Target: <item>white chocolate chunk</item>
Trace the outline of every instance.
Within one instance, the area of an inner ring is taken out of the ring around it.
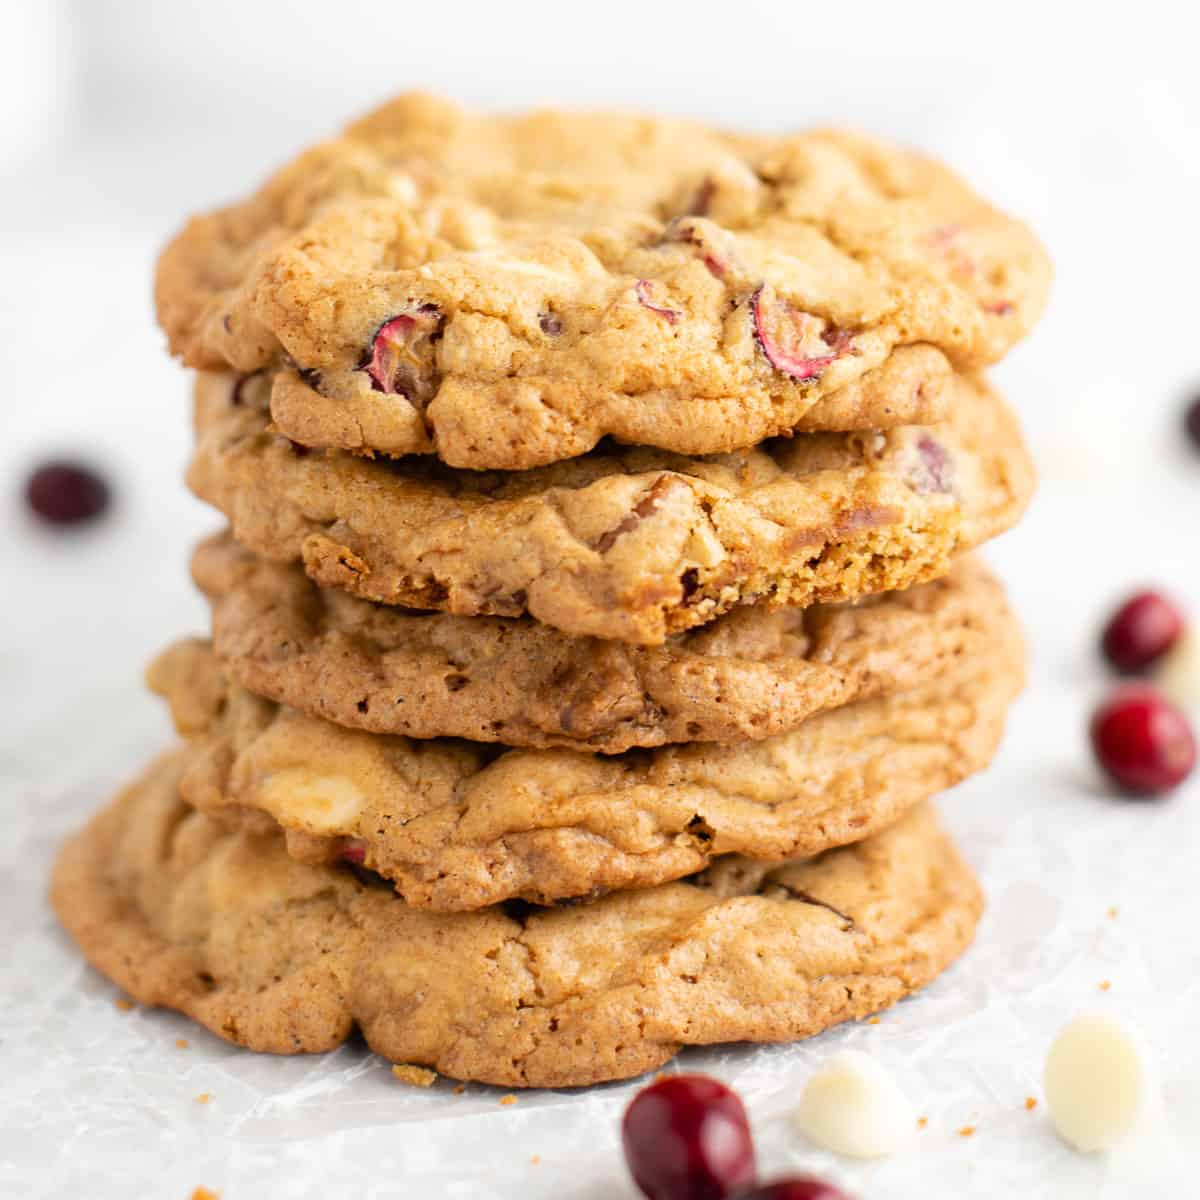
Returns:
[[[1155,669],[1155,680],[1164,693],[1182,707],[1200,711],[1200,637],[1190,631],[1181,636]]]
[[[1111,1147],[1132,1131],[1145,1105],[1147,1092],[1146,1071],[1136,1038],[1126,1027],[1110,1017],[1092,1015],[1076,1018],[1060,1032],[1050,1049],[1044,1069],[1044,1086],[1048,1110],[1060,1137],[1082,1152],[1097,1152]]]
[[[360,788],[347,776],[320,774],[304,767],[292,767],[275,771],[262,782],[260,794],[263,807],[287,828],[300,829],[319,835],[351,832],[366,800]]]
[[[908,1142],[915,1128],[915,1115],[911,1105],[889,1073],[871,1057],[861,1051],[843,1051],[835,1056],[809,1080],[794,1118],[795,1125],[810,1140],[839,1154],[857,1158],[872,1158],[892,1153]]]

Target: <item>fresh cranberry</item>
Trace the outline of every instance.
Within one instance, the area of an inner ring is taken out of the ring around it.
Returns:
[[[1104,655],[1114,668],[1125,675],[1144,671],[1169,650],[1183,632],[1184,620],[1178,608],[1162,592],[1144,591],[1131,596],[1112,616],[1104,629],[1101,642]]]
[[[626,1161],[637,1185],[650,1200],[722,1200],[736,1189],[751,1186],[755,1177],[755,1153],[745,1109],[736,1094],[718,1080],[700,1075],[679,1075],[663,1079],[640,1091],[630,1104],[623,1119],[622,1136]]]
[[[811,1176],[793,1176],[743,1192],[739,1192],[730,1200],[849,1200],[845,1192],[825,1181]]]
[[[1101,766],[1126,793],[1141,796],[1155,796],[1173,789],[1191,773],[1196,761],[1196,742],[1190,725],[1184,714],[1156,690],[1146,685],[1128,685],[1117,690],[1093,715],[1090,728],[1093,750]]]
[[[1200,395],[1188,405],[1185,411],[1184,420],[1185,431],[1197,449],[1200,449]]]
[[[105,511],[110,501],[110,488],[102,477],[85,465],[65,460],[50,461],[36,469],[26,483],[25,493],[28,504],[35,514],[46,522],[57,525],[77,524],[94,519]]]

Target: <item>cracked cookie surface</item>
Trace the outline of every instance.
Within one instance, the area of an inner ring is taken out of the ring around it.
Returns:
[[[259,394],[225,373],[201,373],[196,387],[197,450],[187,477],[194,492],[226,514],[236,539],[259,554],[281,561],[301,560],[312,579],[374,601],[465,615],[530,616],[571,634],[653,645],[745,603],[797,607],[903,588],[947,573],[953,559],[1016,522],[1033,491],[1033,470],[1013,414],[980,378],[956,377],[952,419],[940,425],[867,433],[807,434],[734,454],[695,460],[642,448],[611,449],[527,472],[457,472],[427,460],[373,461],[337,452],[308,453],[272,431]]]
[[[178,1009],[226,1039],[251,1049],[285,1054],[331,1050],[360,1028],[371,1049],[397,1062],[430,1067],[449,1076],[509,1086],[572,1086],[634,1076],[665,1063],[686,1044],[794,1040],[885,1008],[933,979],[970,943],[982,906],[978,883],[925,805],[882,834],[812,860],[768,866],[733,857],[698,878],[549,911],[499,907],[468,914],[423,913],[349,868],[304,865],[287,857],[279,838],[230,833],[179,800],[180,757],[167,755],[63,847],[54,870],[50,897],[62,922],[90,962],[139,1003]]]
[[[193,366],[265,373],[279,428],[298,443],[388,455],[435,454],[452,466],[519,470],[584,453],[604,436],[687,454],[725,453],[789,431],[881,428],[943,419],[954,399],[948,374],[997,361],[1034,324],[1045,302],[1050,271],[1043,249],[1027,228],[985,204],[948,170],[927,158],[850,132],[818,131],[780,137],[742,136],[686,122],[615,113],[544,112],[514,117],[482,117],[426,95],[403,96],[283,168],[246,202],[192,220],[162,254],[156,282],[157,314],[174,350]]]
[[[537,621],[411,612],[368,602],[312,583],[299,566],[275,563],[249,553],[225,533],[206,540],[193,556],[191,574],[212,605],[214,648],[231,679],[253,693],[350,728],[422,738],[450,736],[522,747],[561,747],[612,753],[675,742],[756,740],[790,730],[816,712],[915,686],[939,675],[958,658],[979,653],[1005,604],[1001,585],[980,561],[965,558],[944,579],[853,603],[771,611],[748,605],[655,648],[567,635]]]
[[[817,853],[883,829],[911,807],[986,766],[1001,740],[1008,708],[1023,682],[1023,647],[1012,614],[1002,610],[988,619],[984,647],[939,678],[920,687],[817,714],[788,734],[735,746],[689,744],[608,757],[562,750],[512,750],[448,739],[420,741],[343,729],[228,686],[207,642],[182,642],[165,652],[149,671],[150,685],[169,701],[178,730],[192,742],[180,792],[189,803],[226,823],[262,833],[283,829],[290,854],[308,862],[354,861],[389,879],[410,905],[443,910],[474,909],[515,898],[541,904],[662,883],[703,869],[713,856],[735,853],[773,860]]]

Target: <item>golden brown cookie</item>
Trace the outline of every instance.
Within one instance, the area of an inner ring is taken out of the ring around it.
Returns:
[[[1002,586],[980,561],[964,558],[944,579],[853,603],[774,610],[746,606],[655,648],[571,636],[529,619],[462,617],[384,607],[312,583],[299,567],[259,559],[222,533],[201,544],[192,560],[192,576],[212,604],[214,648],[232,681],[259,695],[347,727],[419,738],[450,736],[523,747],[559,747],[614,753],[672,742],[755,740],[790,730],[816,712],[914,686],[938,676],[955,660],[981,652],[1005,604]]]
[[[231,833],[178,799],[179,756],[164,757],[64,847],[55,868],[50,896],[59,916],[90,962],[139,1003],[179,1009],[226,1039],[256,1050],[289,1054],[333,1049],[359,1028],[373,1050],[395,1061],[506,1086],[573,1086],[632,1076],[659,1066],[686,1044],[795,1040],[887,1007],[934,978],[969,944],[982,906],[978,884],[926,805],[880,835],[813,860],[769,866],[727,858],[699,878],[549,911],[507,905],[469,914],[422,913],[350,868],[305,865],[288,858],[278,837]]]
[[[952,420],[940,425],[870,433],[807,435],[724,456],[696,460],[638,448],[599,452],[537,470],[506,473],[457,472],[430,460],[370,461],[347,454],[305,452],[271,431],[260,397],[225,373],[204,373],[197,383],[198,448],[188,476],[194,492],[227,514],[239,542],[275,561],[302,560],[313,580],[379,602],[467,615],[532,616],[567,633],[652,645],[746,603],[796,607],[902,588],[947,573],[952,558],[1011,526],[1033,491],[1033,470],[1012,413],[981,379],[958,377]]]
[[[519,470],[585,453],[603,436],[687,454],[725,453],[791,430],[878,428],[941,419],[954,398],[944,391],[950,369],[976,369],[998,359],[1031,328],[1045,303],[1050,271],[1043,249],[1025,226],[997,212],[934,160],[856,134],[830,131],[746,137],[687,122],[615,113],[542,112],[513,117],[479,116],[426,95],[400,97],[281,170],[247,201],[191,221],[161,256],[156,287],[159,319],[174,350],[193,366],[266,373],[275,386],[274,417],[287,436],[307,444],[394,455],[435,453],[452,466]]]
[[[220,667],[206,642],[181,642],[161,656],[149,673],[150,682],[171,704],[177,727],[194,745],[180,789],[187,802],[227,823],[263,833],[283,828],[289,853],[309,862],[358,861],[390,880],[411,905],[446,910],[474,909],[514,898],[542,904],[661,883],[701,870],[713,856],[736,852],[767,861],[817,853],[883,829],[914,805],[986,766],[1000,742],[1009,705],[1023,682],[1022,644],[1010,613],[992,615],[988,648],[924,686],[818,714],[788,734],[735,746],[692,744],[606,757],[565,750],[514,750],[447,739],[423,741],[351,731],[220,684]]]

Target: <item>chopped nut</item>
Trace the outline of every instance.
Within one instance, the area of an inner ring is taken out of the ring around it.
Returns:
[[[396,1064],[391,1067],[393,1076],[402,1082],[412,1086],[424,1088],[430,1087],[437,1080],[437,1072],[411,1064]]]

